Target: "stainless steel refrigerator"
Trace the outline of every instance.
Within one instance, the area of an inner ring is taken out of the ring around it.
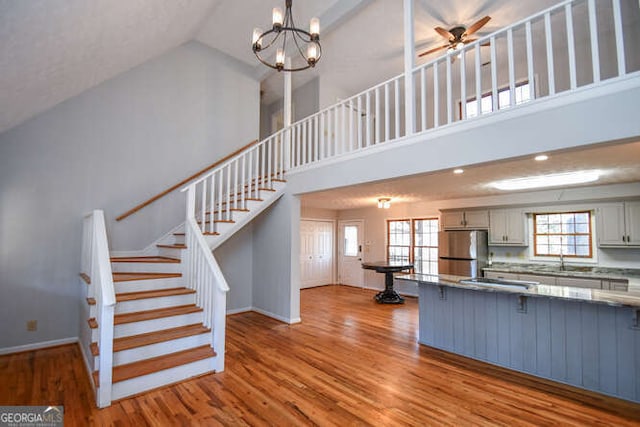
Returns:
[[[447,274],[470,277],[477,277],[482,276],[482,268],[486,266],[488,251],[488,235],[487,231],[481,230],[449,230],[439,232],[438,239],[439,262],[438,265],[439,274]]]

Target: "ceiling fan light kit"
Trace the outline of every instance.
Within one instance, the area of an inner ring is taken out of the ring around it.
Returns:
[[[311,18],[309,25],[309,31],[296,27],[292,14],[292,0],[286,0],[284,14],[281,8],[274,8],[272,12],[272,29],[263,32],[260,28],[254,28],[252,39],[252,50],[260,62],[269,67],[278,71],[301,71],[315,66],[320,59],[322,54],[320,42],[320,23],[318,18]],[[287,41],[290,47],[294,46],[291,50],[291,65],[287,65]],[[275,49],[275,60],[270,59],[273,55]]]

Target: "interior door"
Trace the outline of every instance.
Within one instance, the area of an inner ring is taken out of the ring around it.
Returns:
[[[341,284],[364,287],[364,272],[361,265],[363,260],[362,253],[364,225],[364,221],[360,220],[352,220],[348,221],[339,221],[339,228],[338,250],[339,256],[339,283]]]
[[[334,256],[334,223],[331,221],[324,221],[302,220],[300,224],[300,231],[301,241],[300,250],[301,282],[300,287],[303,288],[326,285],[333,282]]]

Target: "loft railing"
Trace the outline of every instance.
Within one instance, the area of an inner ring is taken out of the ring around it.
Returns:
[[[83,234],[81,268],[81,273],[90,280],[88,296],[95,299],[95,318],[98,324],[97,335],[91,338],[96,340],[100,353],[96,368],[99,372],[96,387],[96,403],[98,407],[105,407],[111,404],[113,344],[114,322],[114,310],[116,301],[103,211],[95,210],[83,218]]]
[[[623,8],[638,7],[629,0],[567,0],[465,46],[460,50],[448,53],[400,75],[351,97],[293,124],[285,130],[291,161],[289,171],[340,156],[428,132],[441,127],[508,108],[516,108],[519,104],[555,96],[560,93],[600,84],[604,80],[622,77],[639,69],[637,47],[632,43],[625,43],[634,33],[625,34]],[[406,77],[411,79],[415,97],[406,99],[404,89]],[[521,96],[517,89],[525,86],[529,96]],[[415,129],[406,129],[406,123],[414,124]]]

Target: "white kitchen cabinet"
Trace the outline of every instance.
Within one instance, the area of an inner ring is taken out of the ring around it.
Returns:
[[[483,273],[485,277],[491,279],[512,280],[518,280],[518,274],[514,273],[499,272],[491,271],[487,271]]]
[[[603,205],[597,209],[597,222],[598,226],[597,231],[599,247],[617,247],[640,246],[640,202],[622,202]]]
[[[540,284],[547,285],[556,285],[556,277],[552,276],[541,275],[529,274],[518,274],[518,280],[526,281],[531,282],[536,282]]]
[[[602,280],[600,279],[585,278],[565,277],[556,277],[556,282],[557,286],[563,286],[584,288],[601,289],[602,287]]]
[[[489,233],[489,244],[496,246],[528,246],[526,230],[526,219],[521,209],[498,209],[489,211],[490,224]]]
[[[489,229],[489,215],[487,210],[471,210],[469,211],[447,211],[441,212],[441,220],[443,230],[452,229]]]
[[[608,280],[602,279],[603,289],[608,289],[614,291],[622,291],[627,292],[629,287],[628,282],[627,280],[617,279],[612,279]]]

